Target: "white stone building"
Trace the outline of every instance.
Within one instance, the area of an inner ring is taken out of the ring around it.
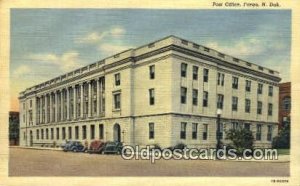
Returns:
[[[20,93],[20,146],[34,146],[60,144],[67,140],[80,140],[89,142],[96,138],[105,141],[119,140],[126,144],[137,145],[158,144],[162,147],[168,147],[182,142],[191,147],[204,147],[215,146],[216,142],[217,108],[222,109],[221,120],[222,132],[232,127],[246,127],[253,131],[256,146],[270,146],[272,137],[277,134],[278,116],[278,84],[280,80],[279,73],[273,70],[250,63],[183,39],[173,36],[168,37],[140,47],[122,52],[108,58],[73,71],[27,89]]]

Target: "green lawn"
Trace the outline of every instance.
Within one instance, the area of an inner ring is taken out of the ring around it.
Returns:
[[[290,149],[277,149],[278,155],[289,155],[290,153]]]

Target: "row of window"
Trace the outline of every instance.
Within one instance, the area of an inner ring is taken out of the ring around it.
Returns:
[[[218,73],[217,80],[217,85],[222,86],[224,86],[225,73]],[[185,63],[181,63],[181,77],[187,77],[187,66],[189,66]],[[234,76],[232,78],[232,88],[234,89],[238,89],[239,85],[239,78]],[[199,67],[195,66],[193,66],[193,72],[192,76],[193,80],[198,80],[198,71]],[[208,82],[209,69],[204,68],[203,71],[203,80],[204,82]],[[250,80],[246,80],[245,90],[248,92],[251,92],[251,82]],[[262,83],[258,83],[257,93],[260,94],[262,94],[263,90],[263,85]],[[269,86],[268,94],[269,96],[273,96],[273,86]]]
[[[80,128],[79,126],[75,126],[75,129],[74,138],[73,138],[72,134],[72,127],[70,126],[68,127],[56,128],[36,129],[36,139],[39,140],[39,139],[44,140],[49,140],[47,139],[54,140],[55,137],[55,139],[58,140],[62,139],[63,140],[69,139],[74,139],[78,140],[79,138],[79,132]],[[82,140],[87,139],[87,129],[86,125],[82,125],[84,126],[81,126],[82,136]],[[104,137],[104,126],[103,124],[99,124],[99,139],[103,139]],[[90,139],[95,139],[95,125],[91,125],[90,128]],[[54,137],[54,131],[55,129],[56,131],[56,136]],[[67,138],[67,134],[68,132],[68,136]],[[61,133],[60,132],[61,129]]]
[[[181,102],[182,104],[186,104],[187,102],[187,88],[185,87],[181,87]],[[224,101],[224,95],[222,94],[217,94],[217,108],[222,109],[223,109]],[[192,92],[192,104],[196,106],[198,105],[198,91],[197,89],[193,89]],[[233,96],[232,99],[232,111],[237,111],[238,109],[238,97]],[[251,111],[251,100],[249,99],[245,99],[245,111],[246,113],[250,113]],[[203,93],[203,107],[207,107],[208,105],[208,93],[209,92],[205,91]],[[262,114],[262,107],[263,105],[261,101],[258,101],[257,104],[257,114]],[[270,115],[271,116],[273,112],[273,105],[274,104],[270,103],[268,105],[268,115]]]

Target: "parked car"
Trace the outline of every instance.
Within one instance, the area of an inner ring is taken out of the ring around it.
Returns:
[[[68,152],[66,151],[81,152],[85,151],[85,147],[84,146],[81,142],[77,141],[70,141],[66,142],[66,143],[63,148],[63,151]]]
[[[105,145],[104,150],[103,148],[102,154],[121,154],[122,148],[123,148],[123,144],[120,142],[107,142]]]
[[[92,153],[101,153],[103,150],[105,146],[105,143],[99,140],[95,140],[93,141],[92,141],[88,150],[87,151],[87,152]]]

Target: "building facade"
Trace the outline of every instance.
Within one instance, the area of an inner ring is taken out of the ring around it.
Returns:
[[[60,76],[35,86],[31,87],[20,93],[20,115],[21,119],[20,138],[20,145],[25,146],[47,144],[59,144],[67,140],[81,140],[89,142],[94,139],[100,139],[106,141],[119,141],[131,145],[146,145],[157,144],[163,147],[167,147],[182,143],[190,147],[215,147],[216,143],[217,109],[222,110],[220,118],[223,133],[230,128],[245,127],[253,132],[256,146],[270,146],[272,138],[277,134],[278,118],[278,84],[280,80],[279,73],[270,69],[256,65],[197,44],[174,36],[169,36],[162,39],[137,48],[128,50]]]
[[[290,120],[291,120],[290,116],[291,106],[291,82],[288,82],[284,83],[280,83],[279,86],[279,128],[283,127],[286,124],[290,124]]]

